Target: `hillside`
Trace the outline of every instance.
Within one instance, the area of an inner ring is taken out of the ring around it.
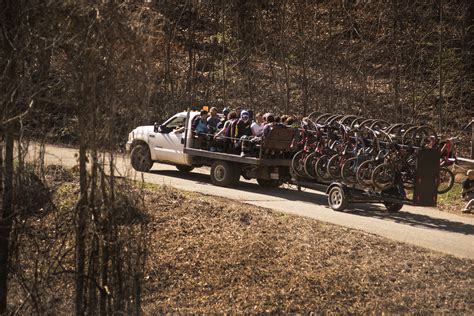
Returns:
[[[414,2],[410,1],[323,1],[315,4],[311,1],[255,1],[234,0],[230,1],[154,1],[139,3],[79,5],[72,2],[50,3],[44,6],[30,5],[28,19],[20,14],[11,32],[32,29],[17,39],[15,54],[3,49],[2,61],[14,60],[12,73],[19,76],[23,88],[17,92],[13,102],[3,105],[5,115],[20,113],[32,100],[35,104],[24,122],[30,135],[47,137],[51,141],[78,142],[81,123],[91,128],[94,121],[91,114],[96,113],[96,129],[110,134],[100,142],[117,144],[126,140],[126,133],[136,126],[162,120],[178,110],[205,105],[249,108],[256,111],[294,114],[301,118],[313,111],[351,113],[398,122],[432,124],[441,134],[461,135],[461,147],[466,147],[469,131],[462,130],[474,114],[472,109],[473,73],[473,27],[474,10],[471,1]],[[90,109],[88,118],[81,122],[79,115],[83,109]],[[13,91],[6,80],[4,92]],[[43,19],[46,14],[52,22]]]

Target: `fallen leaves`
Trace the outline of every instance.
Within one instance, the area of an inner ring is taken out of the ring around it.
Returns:
[[[472,312],[472,282],[474,267],[472,260],[464,260],[442,255],[412,246],[393,242],[373,235],[304,218],[287,215],[224,199],[165,188],[149,195],[154,197],[147,199],[147,209],[154,209],[151,222],[155,232],[152,236],[150,253],[147,268],[156,275],[145,283],[143,306],[145,312],[153,314],[159,312],[202,313],[274,313],[317,312],[358,313],[384,311],[397,313],[412,312]],[[153,205],[159,199],[160,207]]]

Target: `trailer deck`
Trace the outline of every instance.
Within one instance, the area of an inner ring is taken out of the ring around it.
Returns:
[[[216,152],[208,151],[208,150],[189,148],[184,148],[184,153],[197,157],[209,158],[210,159],[229,161],[239,163],[252,165],[259,166],[279,166],[290,167],[291,163],[291,159],[269,158],[265,158],[242,156],[234,154]]]

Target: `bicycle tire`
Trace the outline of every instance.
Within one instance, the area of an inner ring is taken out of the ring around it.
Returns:
[[[388,163],[383,163],[375,168],[372,174],[372,182],[374,186],[378,189],[382,191],[390,189],[394,186],[395,182],[395,172],[391,166],[392,165],[386,164]]]
[[[319,157],[319,154],[315,152],[313,152],[306,156],[306,157],[304,160],[304,171],[306,176],[313,179],[316,179],[315,168],[316,163]]]
[[[424,147],[424,145],[429,143],[429,139],[433,136],[435,138],[435,142],[436,144],[438,139],[436,131],[431,126],[425,125],[418,127],[413,136],[413,143],[417,146]]]
[[[364,121],[366,119],[362,117],[359,117],[355,119],[351,122],[350,128],[355,128],[356,125],[359,125],[360,127],[360,123]]]
[[[315,172],[317,176],[317,178],[323,181],[329,181],[331,178],[330,174],[328,173],[327,168],[328,162],[330,157],[326,155],[322,155],[318,160],[315,167]]]
[[[367,125],[372,123],[376,120],[372,119],[367,119],[363,121],[359,124],[360,126],[361,127],[367,127]]]
[[[296,175],[301,177],[305,177],[304,170],[304,165],[302,165],[302,162],[303,156],[305,153],[305,151],[304,150],[300,150],[293,156],[292,160],[291,167],[293,171]]]
[[[341,168],[341,177],[345,183],[349,184],[356,184],[357,182],[356,175],[356,171],[358,160],[361,157],[354,157],[347,159],[344,163]]]
[[[314,120],[316,122],[314,123],[320,124],[324,124],[324,121],[329,117],[333,115],[332,113],[323,113]]]
[[[328,172],[332,179],[340,179],[341,167],[341,161],[344,157],[340,154],[337,154],[335,155],[329,159],[327,167]]]
[[[347,125],[351,124],[354,119],[358,118],[358,116],[354,115],[347,115],[343,117],[339,120],[339,123],[343,125]]]
[[[407,145],[414,145],[414,136],[416,132],[416,130],[421,126],[411,126],[403,132],[402,137],[402,144]]]
[[[372,173],[376,166],[376,162],[372,159],[371,160],[367,160],[361,163],[361,164],[357,169],[356,173],[356,177],[357,181],[361,186],[368,187],[372,186]]]
[[[454,185],[454,182],[455,178],[454,174],[451,170],[446,167],[442,167],[440,168],[439,177],[439,181],[437,189],[437,194],[442,194],[446,193],[451,190]],[[445,187],[440,187],[443,183],[447,183]],[[446,180],[448,181],[442,181],[444,180],[442,179]]]
[[[376,120],[370,124],[369,128],[375,130],[383,130],[387,128],[390,124],[390,123],[384,120]]]

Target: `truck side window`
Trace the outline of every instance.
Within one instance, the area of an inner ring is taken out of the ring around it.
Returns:
[[[162,125],[161,127],[162,133],[169,133],[174,130],[176,129],[184,126],[184,124],[186,117],[176,117],[167,123]]]

